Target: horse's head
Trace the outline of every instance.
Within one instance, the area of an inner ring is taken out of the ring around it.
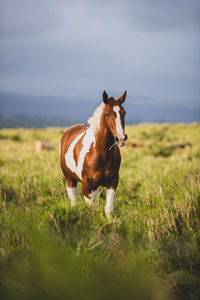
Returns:
[[[124,146],[127,136],[124,132],[125,124],[125,113],[126,113],[122,105],[125,100],[126,96],[126,90],[121,97],[117,100],[113,97],[109,98],[106,92],[104,90],[103,95],[103,102],[106,104],[104,110],[104,117],[105,123],[107,128],[109,128],[115,140],[118,144],[120,146]]]

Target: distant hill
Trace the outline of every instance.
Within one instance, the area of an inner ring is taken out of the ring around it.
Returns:
[[[91,99],[81,99],[47,96],[36,96],[4,92],[0,92],[0,127],[35,127],[58,126],[67,126],[78,123],[86,123],[88,118],[90,117],[97,106],[101,103],[101,99],[94,99],[92,102]],[[200,107],[185,107],[180,104],[177,106],[170,104],[163,107],[161,104],[157,105],[148,99],[145,103],[144,102],[135,101],[134,97],[129,96],[124,105],[127,112],[126,122],[130,124],[145,122],[188,122],[200,121]]]
[[[30,95],[18,94],[4,92],[0,92],[0,105],[1,115],[7,116],[22,115],[30,116],[51,117],[71,117],[69,118],[74,119],[80,118],[82,116],[88,118],[97,105],[97,101],[96,103],[82,99],[81,100],[77,99],[72,99],[59,97],[43,96],[34,96]]]

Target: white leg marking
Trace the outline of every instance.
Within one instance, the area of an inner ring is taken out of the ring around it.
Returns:
[[[95,138],[94,131],[92,127],[90,127],[86,130],[86,134],[84,132],[77,136],[75,140],[73,141],[65,155],[65,159],[67,167],[73,172],[76,173],[79,178],[82,179],[82,170],[85,157],[85,156],[89,150],[92,143],[94,142],[95,145]],[[85,134],[85,135],[82,142],[83,146],[80,152],[79,158],[77,166],[76,165],[73,154],[74,148],[77,143],[81,138],[84,134]]]
[[[71,201],[71,205],[74,206],[76,204],[77,196],[77,187],[71,187],[73,188],[67,187],[67,189],[68,195]]]
[[[124,131],[122,127],[120,115],[119,113],[120,107],[116,105],[116,106],[113,107],[113,110],[116,114],[117,115],[116,120],[116,130],[118,134],[120,134],[124,135]]]
[[[110,217],[113,212],[113,203],[114,199],[115,191],[114,189],[107,189],[106,194],[106,201],[105,212],[108,218]]]
[[[92,191],[89,195],[89,198],[85,196],[84,197],[87,204],[91,205],[93,202],[96,195],[98,191],[98,188],[96,191]]]

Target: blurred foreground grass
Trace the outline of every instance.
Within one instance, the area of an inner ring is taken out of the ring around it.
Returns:
[[[0,295],[0,299],[200,299],[200,293],[200,138],[200,124],[189,125],[181,124],[174,125],[162,124],[143,125],[127,127],[128,143],[136,144],[134,148],[127,146],[121,149],[122,161],[119,184],[114,203],[115,217],[109,222],[104,214],[105,190],[101,190],[93,206],[89,208],[84,202],[81,184],[79,188],[79,204],[72,209],[66,193],[66,188],[59,164],[58,145],[64,130],[53,128],[40,130],[32,129],[0,130]],[[46,140],[56,147],[56,151],[35,153],[34,143],[36,139]]]

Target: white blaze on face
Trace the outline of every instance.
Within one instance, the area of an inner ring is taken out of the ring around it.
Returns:
[[[115,112],[117,116],[116,117],[116,127],[117,135],[122,136],[124,136],[124,131],[121,123],[120,112],[119,114],[120,108],[120,107],[116,105],[116,106],[113,107],[113,111]]]
[[[86,155],[89,151],[91,145],[93,142],[95,146],[95,138],[94,131],[92,127],[90,127],[85,131],[87,132],[83,132],[77,136],[70,146],[66,154],[65,155],[65,161],[68,168],[73,172],[81,179],[82,179],[82,173],[83,165],[85,158]],[[84,139],[83,137],[82,145],[83,145],[79,155],[79,157],[77,165],[76,166],[76,162],[74,159],[74,154],[73,154],[75,146],[82,137],[85,133]]]

